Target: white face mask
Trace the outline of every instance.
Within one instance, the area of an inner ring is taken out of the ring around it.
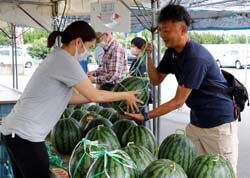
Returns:
[[[77,59],[78,61],[87,60],[87,58],[90,54],[89,50],[87,50],[83,42],[81,41],[84,48],[84,52],[80,54],[78,53],[78,49],[76,45],[75,51],[75,55],[74,55]]]
[[[132,55],[136,56],[137,54],[137,49],[134,47],[132,47],[131,50],[130,50]]]
[[[107,45],[107,42],[101,41],[98,45],[103,48]]]

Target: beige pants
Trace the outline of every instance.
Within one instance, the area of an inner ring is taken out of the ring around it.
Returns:
[[[200,155],[210,153],[218,154],[222,155],[230,161],[234,170],[236,175],[237,175],[237,171],[238,151],[238,126],[237,121],[225,124],[216,127],[210,128],[199,128],[191,124],[188,124],[186,128],[186,134],[192,139],[196,146],[198,150],[198,155]]]

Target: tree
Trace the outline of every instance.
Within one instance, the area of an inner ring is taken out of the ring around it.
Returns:
[[[24,42],[25,44],[29,43],[30,44],[34,42],[34,41],[39,39],[42,38],[47,38],[49,34],[45,30],[37,29],[32,29],[28,31],[23,34]]]
[[[47,38],[42,38],[38,39],[33,41],[35,42],[33,42],[31,47],[28,47],[28,52],[32,57],[33,58],[44,59],[50,51],[50,49],[46,47]]]
[[[11,39],[5,34],[1,31],[0,32],[0,45],[10,45],[11,43]],[[9,28],[5,28],[2,30],[8,34],[10,34],[10,29]]]

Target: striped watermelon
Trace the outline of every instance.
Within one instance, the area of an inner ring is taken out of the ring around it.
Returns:
[[[142,174],[141,178],[188,178],[185,172],[181,166],[174,162],[170,160],[164,159],[160,159],[155,161],[154,161],[146,168]],[[203,178],[205,178],[204,176]]]
[[[147,103],[149,94],[148,87],[149,83],[147,79],[136,77],[129,77],[119,82],[121,83],[116,84],[113,89],[114,92],[129,91],[138,91],[141,93],[136,97],[145,103],[143,104],[137,103],[137,105],[141,111],[144,108]],[[112,103],[112,107],[120,113],[124,113],[126,110],[126,103],[123,101],[116,101]]]
[[[111,108],[104,108],[102,109],[97,113],[107,119],[109,119],[112,114],[117,112],[113,109]]]
[[[89,113],[88,111],[79,109],[75,109],[77,110],[74,110],[71,116],[73,118],[77,120],[78,121],[79,121],[83,118],[87,116]]]
[[[74,106],[74,110],[78,109],[83,110],[87,110],[87,108],[91,105],[87,104],[79,104]]]
[[[176,162],[177,163],[182,166],[185,171],[187,171],[191,165],[197,154],[197,151],[195,146],[191,139],[186,136],[182,134],[176,134],[178,133],[174,134],[173,134],[165,138],[161,145],[160,145],[158,157],[160,159],[169,159]]]
[[[152,132],[147,128],[143,126],[132,126],[125,132],[122,138],[122,145],[123,147],[127,145],[130,142],[134,142],[135,145],[143,146],[149,150],[154,156],[157,156],[158,150],[158,146],[156,142],[156,139]]]
[[[82,137],[82,130],[79,123],[75,119],[71,118],[66,118],[64,119],[60,119],[53,129],[51,135],[51,141],[54,147],[59,153],[64,154],[71,154],[71,153],[76,145],[80,140]]]
[[[84,129],[84,135],[86,135],[90,129],[91,130],[93,128],[98,126],[99,125],[104,125],[106,127],[110,128],[112,127],[112,123],[108,120],[103,118],[99,118],[91,120],[89,123],[87,123]]]
[[[103,152],[103,156],[101,156],[93,163],[88,172],[86,178],[138,178],[137,174],[136,173],[133,161],[131,159],[124,151],[120,150],[114,150],[116,151],[108,152]]]
[[[69,173],[72,178],[81,178],[86,177],[88,171],[91,165],[94,161],[95,159],[90,156],[91,151],[103,151],[103,147],[94,142],[92,142],[86,139],[82,139],[84,140],[80,141],[72,154],[70,158],[69,165]]]
[[[134,143],[132,142],[130,143],[128,143],[128,145],[122,149],[124,151],[129,155],[136,165],[137,167],[136,169],[139,175],[142,174],[142,173],[147,166],[153,161],[157,159],[152,155],[152,153],[147,150],[147,149],[143,147],[138,145],[134,145]]]
[[[112,127],[113,130],[116,134],[121,144],[122,142],[122,137],[125,131],[129,129],[132,126],[137,126],[137,125],[134,121],[130,120],[122,119],[123,120],[119,120],[114,123]]]
[[[72,106],[68,106],[64,111],[62,115],[61,114],[61,119],[68,118],[71,116],[74,111],[74,108]]]
[[[188,172],[188,174],[189,178],[235,178],[234,172],[230,162],[221,156],[219,155],[210,154],[206,155],[203,155],[196,158],[193,162]]]
[[[84,130],[87,124],[94,119],[104,118],[102,116],[93,111],[89,111],[91,112],[87,112],[89,113],[85,115],[87,116],[81,118],[80,123],[81,126],[83,130]]]
[[[113,123],[114,123],[119,120],[120,120],[120,116],[119,113],[116,112],[112,114],[109,118],[109,120]]]
[[[89,131],[85,137],[87,139],[93,141],[98,141],[98,143],[105,145],[107,150],[111,150],[120,149],[120,144],[117,137],[112,129],[104,126],[102,125],[98,125],[97,127],[93,128]]]
[[[93,111],[97,113],[101,111],[103,108],[102,106],[98,105],[91,105],[86,109],[89,111]]]

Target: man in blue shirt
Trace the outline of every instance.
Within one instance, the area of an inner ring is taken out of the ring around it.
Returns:
[[[238,144],[237,123],[234,114],[234,106],[232,100],[228,97],[218,93],[214,93],[208,90],[206,86],[213,86],[223,88],[227,87],[227,83],[213,57],[203,46],[194,41],[189,39],[188,32],[188,27],[190,24],[190,17],[188,13],[182,6],[176,5],[168,5],[161,10],[158,19],[158,28],[160,35],[168,49],[166,51],[163,58],[157,68],[153,64],[151,56],[152,48],[150,44],[147,48],[148,56],[148,73],[152,85],[157,85],[161,84],[165,77],[169,74],[175,74],[178,84],[175,97],[169,101],[161,105],[157,108],[145,114],[126,114],[135,119],[142,121],[146,119],[154,118],[168,113],[180,107],[185,103],[191,109],[190,116],[191,119],[186,128],[186,134],[193,140],[197,147],[199,154],[213,153],[222,155],[230,161],[236,174],[236,169],[238,157]]]

